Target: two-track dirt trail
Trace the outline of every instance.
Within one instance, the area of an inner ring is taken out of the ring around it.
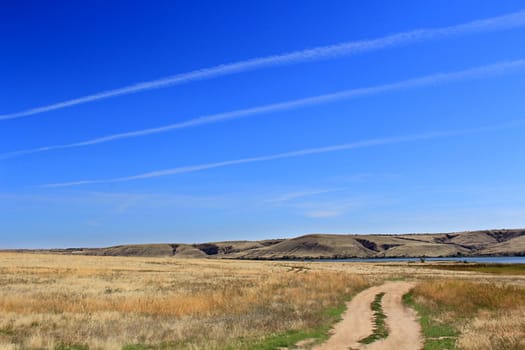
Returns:
[[[414,311],[403,305],[402,296],[415,286],[414,282],[387,282],[380,286],[370,288],[358,294],[348,304],[342,320],[334,328],[331,336],[327,342],[314,348],[314,350],[346,350],[350,349],[383,350],[420,350],[423,346],[420,326]],[[376,341],[370,344],[363,344],[358,341],[373,333],[373,312],[370,305],[378,293],[385,293],[381,303],[386,319],[386,325],[388,329],[388,336],[384,339]]]

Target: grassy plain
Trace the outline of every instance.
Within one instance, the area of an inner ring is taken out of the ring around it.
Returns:
[[[0,349],[118,349],[133,350],[156,349],[273,349],[290,346],[305,338],[325,339],[328,331],[344,309],[344,301],[369,286],[390,279],[406,279],[422,281],[412,294],[413,303],[430,311],[425,317],[434,322],[448,323],[455,333],[453,343],[465,349],[491,348],[471,344],[493,344],[492,334],[499,334],[499,344],[507,344],[509,349],[518,349],[523,335],[525,312],[524,286],[525,277],[472,271],[436,270],[430,264],[408,263],[395,264],[253,261],[208,260],[141,257],[104,257],[40,254],[0,253]],[[472,301],[472,295],[478,296],[482,302]]]
[[[183,348],[192,349],[243,349],[266,348],[267,344],[292,343],[304,337],[323,337],[343,309],[344,301],[369,284],[365,278],[357,274],[318,270],[293,263],[204,260],[179,260],[167,258],[133,258],[22,254],[0,254],[0,349],[64,349],[68,348],[111,349]]]

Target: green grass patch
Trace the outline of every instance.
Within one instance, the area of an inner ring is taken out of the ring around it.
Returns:
[[[433,310],[415,302],[412,293],[408,293],[403,296],[404,304],[416,310],[420,318],[420,322],[425,340],[424,350],[440,350],[447,349],[449,350],[456,349],[456,342],[459,332],[449,325],[436,320],[436,316],[439,314],[439,310]]]
[[[310,339],[315,339],[316,343],[326,340],[328,331],[331,327],[321,327],[321,328],[303,331],[291,331],[279,334],[276,334],[269,336],[257,341],[252,340],[242,344],[241,349],[266,350],[273,350],[285,347],[292,347],[301,340]],[[229,350],[238,349],[235,347],[230,347]]]
[[[8,327],[4,328],[0,328],[0,335],[2,335],[11,336],[15,334],[15,332],[12,327]]]
[[[66,345],[62,344],[55,347],[55,350],[89,350],[89,347],[84,345]]]
[[[388,330],[385,323],[386,317],[382,308],[381,302],[383,297],[386,293],[380,293],[375,296],[374,300],[371,304],[371,308],[374,312],[373,314],[374,324],[374,328],[372,334],[360,340],[359,342],[365,344],[369,344],[376,341],[380,339],[386,338],[388,335]]]
[[[126,345],[121,349],[124,350],[166,350],[179,349],[183,348],[183,345],[179,343],[166,342],[164,343],[152,345],[142,344],[132,344]]]
[[[165,342],[163,343],[146,345],[148,344],[130,344],[126,345],[121,349],[124,350],[168,350],[185,348],[182,343],[169,342]]]
[[[126,345],[121,349],[124,350],[149,350],[153,348],[145,345],[139,344],[129,344],[131,345]]]
[[[346,311],[346,307],[345,303],[335,307],[329,308],[324,311],[325,316],[327,316],[330,320],[331,321],[335,322],[336,321],[340,321],[342,318],[342,314]]]

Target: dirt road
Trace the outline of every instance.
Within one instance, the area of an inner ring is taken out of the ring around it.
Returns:
[[[395,349],[410,350],[420,350],[423,346],[420,326],[416,318],[415,312],[402,304],[402,296],[416,285],[412,282],[387,282],[380,286],[370,288],[358,294],[347,305],[347,310],[344,314],[342,320],[334,327],[332,335],[327,342],[314,348],[314,350],[346,350],[350,349],[377,350]],[[384,292],[382,307],[386,317],[386,325],[389,331],[388,337],[366,345],[358,342],[373,332],[373,312],[370,306],[376,295]]]

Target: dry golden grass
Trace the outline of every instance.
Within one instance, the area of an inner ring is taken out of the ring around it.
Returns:
[[[91,349],[120,349],[126,344],[166,345],[171,349],[247,349],[246,340],[263,339],[273,334],[316,327],[327,320],[326,310],[340,305],[345,298],[373,283],[379,283],[388,278],[417,279],[422,281],[415,294],[419,301],[437,306],[449,305],[439,316],[448,322],[456,322],[459,316],[471,317],[471,321],[458,324],[462,332],[459,342],[464,349],[481,349],[503,344],[509,349],[523,338],[524,300],[522,287],[525,281],[523,276],[490,275],[466,271],[433,270],[427,268],[429,264],[380,264],[205,260],[179,260],[171,258],[103,257],[33,254],[0,253],[0,350],[37,349],[56,349],[63,345],[86,345]],[[486,282],[481,286],[474,282],[481,279]]]
[[[512,310],[518,307],[525,307],[525,289],[511,285],[492,284],[460,280],[440,280],[419,284],[415,289],[415,294],[431,301],[443,307],[448,308],[461,315],[469,316],[481,309],[492,310],[497,309],[502,310]]]
[[[525,308],[522,307],[515,310],[495,311],[482,311],[470,322],[463,326],[461,330],[462,335],[459,339],[459,348],[469,350],[486,350],[490,349],[515,350],[525,349]]]
[[[413,291],[416,301],[431,310],[435,320],[444,324],[452,325],[461,332],[457,344],[460,349],[473,350],[493,349],[506,350],[525,349],[525,288],[520,286],[498,283],[482,283],[462,280],[451,279],[447,280],[437,280],[420,283]]]
[[[228,346],[237,347],[240,338],[262,338],[271,334],[297,329],[304,329],[318,326],[326,316],[324,310],[341,304],[343,299],[365,287],[368,281],[361,276],[342,272],[318,270],[300,263],[194,260],[177,260],[166,258],[131,258],[20,254],[0,253],[0,349],[54,349],[62,345],[85,345],[92,349],[119,349],[128,344],[154,344],[169,343],[171,348],[206,349],[222,349]]]

